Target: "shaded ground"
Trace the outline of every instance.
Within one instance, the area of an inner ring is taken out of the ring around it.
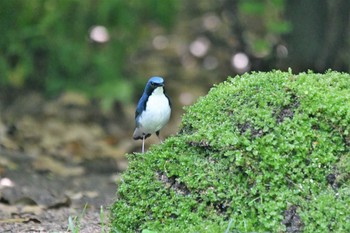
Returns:
[[[87,204],[86,212],[82,218],[82,232],[100,232],[100,206],[107,207],[113,200],[116,189],[113,175],[117,170],[116,165],[107,160],[101,161],[94,166],[89,165],[83,166],[86,170],[83,175],[71,176],[55,176],[48,172],[39,172],[34,170],[30,165],[34,161],[28,158],[23,154],[11,154],[1,150],[1,156],[11,157],[12,162],[16,163],[16,169],[9,169],[2,173],[3,187],[1,188],[0,213],[0,232],[26,232],[30,231],[39,232],[58,232],[67,230],[69,216],[73,217],[82,215],[85,204]],[[12,182],[13,187],[6,187],[5,180],[8,179]],[[105,210],[106,216],[109,211]]]
[[[120,174],[127,166],[123,154],[136,150],[130,139],[128,129],[120,127],[125,125],[124,115],[118,107],[110,114],[103,114],[97,111],[93,104],[75,93],[68,93],[53,101],[46,101],[40,95],[33,93],[22,94],[14,93],[5,93],[0,98],[0,108],[1,112],[0,125],[0,232],[68,232],[68,217],[80,216],[81,220],[75,222],[75,226],[80,228],[80,232],[100,232],[108,226],[108,207],[113,201]],[[101,225],[100,209],[103,205],[104,218]]]

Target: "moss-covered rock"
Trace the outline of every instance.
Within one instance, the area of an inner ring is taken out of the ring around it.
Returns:
[[[296,75],[286,72],[277,72],[255,73],[230,78],[225,82],[213,88],[206,97],[202,98],[194,105],[188,108],[183,118],[181,129],[179,134],[166,140],[163,144],[154,146],[145,155],[137,154],[129,155],[130,165],[118,190],[118,197],[112,208],[112,219],[113,229],[123,232],[131,232],[147,230],[153,232],[225,232],[225,230],[243,232],[255,231],[288,232],[350,232],[350,135],[350,75],[336,72],[329,72],[325,74],[303,73]]]

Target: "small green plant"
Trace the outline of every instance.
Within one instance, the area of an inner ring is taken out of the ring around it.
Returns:
[[[289,72],[274,71],[267,73],[254,73],[230,78],[225,82],[214,87],[209,94],[187,109],[182,121],[181,129],[178,135],[168,138],[163,144],[154,146],[145,155],[135,154],[129,155],[129,168],[123,176],[123,182],[118,188],[117,199],[111,210],[112,228],[124,232],[186,232],[301,232],[350,232],[349,212],[350,204],[350,162],[350,75],[331,71],[324,74],[304,73],[296,75]]]
[[[84,217],[85,216],[88,205],[89,204],[85,204],[81,214],[78,216],[69,216],[68,219],[68,226],[67,231],[69,231],[73,233],[77,233],[81,232],[81,221]],[[101,233],[105,233],[105,214],[103,206],[101,206],[100,209],[100,215]]]
[[[105,233],[105,215],[104,210],[102,204],[100,207],[100,217],[101,229],[101,233]]]
[[[73,216],[75,217],[69,216],[68,219],[68,227],[67,232],[68,230],[71,231],[73,233],[78,233],[80,232],[81,224],[80,226],[81,220],[85,215],[87,207],[87,204],[85,204],[81,214],[79,215],[81,216]]]

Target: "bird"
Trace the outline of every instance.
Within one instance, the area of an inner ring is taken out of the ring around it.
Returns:
[[[136,126],[135,130],[133,134],[133,139],[138,140],[142,139],[142,153],[144,153],[144,149],[145,139],[150,137],[154,132],[157,136],[161,143],[162,141],[159,135],[161,130],[168,122],[170,118],[171,112],[171,103],[169,97],[165,94],[164,85],[164,78],[156,76],[150,78],[147,83],[145,87],[144,91],[137,105],[135,113],[135,122]]]

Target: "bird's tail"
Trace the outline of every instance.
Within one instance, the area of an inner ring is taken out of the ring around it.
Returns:
[[[151,134],[146,134],[142,132],[139,128],[136,128],[133,134],[133,139],[136,140],[142,140],[143,138],[144,135],[146,139],[147,138],[151,136]]]

